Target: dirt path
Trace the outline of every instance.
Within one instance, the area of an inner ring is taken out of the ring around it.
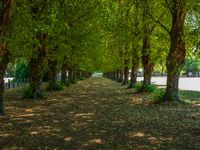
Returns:
[[[140,95],[134,94],[133,90],[128,90],[113,81],[102,78],[90,78],[68,88],[60,92],[49,93],[48,99],[35,101],[14,99],[15,100],[7,99],[6,106],[7,117],[0,117],[0,149],[64,149],[75,150],[79,149],[98,150],[111,150],[146,149],[200,149],[200,111],[198,107],[186,106],[179,107],[171,106],[159,106],[149,105],[147,100],[143,100]]]

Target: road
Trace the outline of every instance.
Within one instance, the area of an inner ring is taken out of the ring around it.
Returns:
[[[191,77],[181,77],[179,83],[179,89],[182,90],[189,90],[196,91],[200,91],[200,78],[196,77],[195,78]],[[152,77],[152,82],[156,84],[157,85],[165,86],[166,84],[166,82],[167,78],[165,77]],[[139,81],[143,80],[143,77],[138,77],[137,81],[138,80]]]

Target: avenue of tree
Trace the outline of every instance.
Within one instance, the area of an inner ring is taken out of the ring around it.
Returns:
[[[143,85],[151,84],[151,77],[154,70],[159,67],[167,72],[167,82],[166,91],[162,101],[180,101],[178,90],[179,77],[184,66],[186,58],[194,58],[198,60],[200,56],[200,11],[200,3],[196,0],[142,0],[67,0],[32,0],[28,1],[22,0],[2,0],[0,6],[0,114],[4,114],[3,101],[5,71],[10,63],[15,64],[19,62],[27,63],[30,70],[30,93],[32,99],[42,98],[43,94],[41,88],[42,79],[46,70],[48,70],[49,80],[48,91],[57,90],[56,74],[61,71],[61,80],[63,85],[73,82],[77,79],[90,76],[92,72],[99,71],[103,71],[105,76],[116,80],[124,84],[129,84],[129,88],[132,88],[136,82],[138,69],[142,67],[144,71],[144,78]],[[131,79],[129,83],[128,74],[131,68]]]

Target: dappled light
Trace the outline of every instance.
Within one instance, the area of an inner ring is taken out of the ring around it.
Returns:
[[[128,132],[128,137],[131,138],[140,137],[144,137],[145,135],[145,133],[141,131],[137,132]]]
[[[65,89],[58,94],[54,92],[49,94],[48,99],[31,102],[28,100],[22,100],[10,99],[6,102],[7,108],[7,112],[6,116],[0,118],[0,144],[0,148],[20,147],[24,143],[22,139],[27,139],[24,147],[34,149],[40,148],[45,149],[44,147],[62,149],[121,149],[148,149],[149,146],[158,149],[167,147],[171,148],[175,146],[187,149],[191,147],[198,148],[199,144],[200,129],[199,125],[200,115],[199,108],[192,105],[182,105],[178,107],[175,105],[152,105],[148,98],[148,94],[144,95],[138,93],[132,92],[124,86],[119,86],[120,84],[104,78],[90,78]],[[195,145],[190,144],[195,142]]]
[[[93,139],[88,141],[90,142],[88,143],[95,144],[102,144],[103,143],[101,139]]]
[[[16,136],[14,134],[10,133],[1,133],[0,131],[0,138],[6,138],[12,136]]]

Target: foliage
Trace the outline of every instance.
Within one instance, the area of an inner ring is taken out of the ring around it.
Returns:
[[[157,88],[155,85],[149,84],[136,83],[134,86],[134,88],[136,91],[137,92],[147,92],[151,93],[155,91]]]
[[[188,73],[189,72],[200,72],[200,61],[196,58],[189,58],[191,59],[186,59],[185,64],[183,70],[184,68],[184,71]]]
[[[165,91],[166,90],[157,88],[152,92],[154,93],[150,93],[152,94],[148,97],[151,99],[155,102],[158,103],[160,103],[163,99],[165,92]]]
[[[25,63],[17,63],[16,65],[15,74],[15,78],[18,79],[28,79],[30,76],[30,71],[28,65]]]
[[[24,88],[23,91],[23,98],[26,99],[26,98],[31,99],[34,97],[33,92],[31,87],[27,87],[29,88]]]
[[[11,63],[9,64],[8,64],[5,75],[5,77],[15,77],[15,65]]]
[[[53,85],[53,87],[49,87],[49,85],[46,90],[49,91],[53,91],[51,90],[56,91],[62,91],[64,89],[63,84],[59,84],[55,83],[57,84]]]

